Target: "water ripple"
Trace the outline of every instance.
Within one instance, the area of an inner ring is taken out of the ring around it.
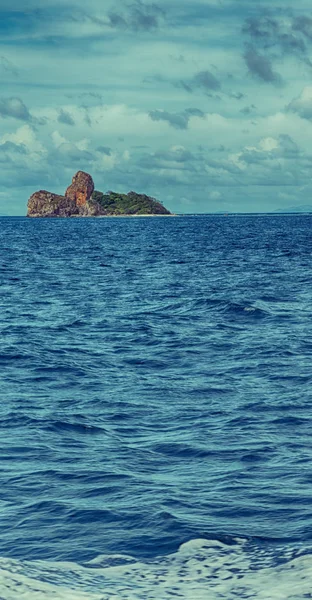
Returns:
[[[146,560],[176,552],[181,544],[193,538],[219,539],[234,536],[273,543],[309,545],[312,537],[311,496],[312,467],[311,434],[311,357],[312,339],[310,217],[204,217],[173,219],[42,220],[2,219],[0,233],[0,332],[0,365],[1,487],[0,554],[8,559],[69,560],[83,564],[103,554],[129,555]]]

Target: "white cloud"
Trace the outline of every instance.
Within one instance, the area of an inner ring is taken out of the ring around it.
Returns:
[[[219,200],[222,196],[221,192],[217,190],[214,190],[209,193],[209,198],[212,200]]]
[[[46,154],[46,150],[42,143],[41,143],[32,127],[28,125],[24,125],[19,128],[13,133],[7,133],[3,135],[0,139],[0,143],[2,144],[8,141],[12,142],[18,145],[22,145],[35,157],[41,157]]]
[[[305,119],[312,120],[312,85],[304,87],[299,96],[293,99],[288,106],[288,109],[296,113],[301,117]]]
[[[82,151],[87,150],[89,150],[88,149],[90,145],[90,140],[86,138],[84,138],[76,143],[77,148]]]
[[[56,148],[59,148],[62,144],[66,144],[67,143],[67,139],[60,134],[58,130],[52,132],[51,136],[53,143]]]
[[[235,166],[242,171],[243,171],[247,168],[247,164],[242,160],[243,153],[241,152],[237,153],[234,153],[229,155],[228,158],[229,162],[234,164],[233,165]]]
[[[271,152],[271,151],[276,149],[279,147],[279,143],[277,139],[270,137],[266,137],[268,138],[262,138],[259,143],[259,149],[262,151],[267,152]]]

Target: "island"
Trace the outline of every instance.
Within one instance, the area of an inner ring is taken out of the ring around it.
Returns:
[[[80,217],[115,216],[156,216],[165,215],[172,216],[169,210],[164,207],[162,203],[149,196],[132,191],[127,194],[118,193],[111,191],[104,193],[94,190],[94,183],[92,177],[87,173],[79,170],[74,176],[71,184],[66,190],[64,196],[52,193],[45,190],[40,190],[31,195],[28,201],[27,210],[27,217]]]

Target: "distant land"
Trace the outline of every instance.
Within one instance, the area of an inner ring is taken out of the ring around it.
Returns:
[[[291,207],[278,209],[273,211],[276,215],[276,213],[281,213],[285,214],[290,213],[312,213],[312,205],[302,205],[298,206],[293,206]]]
[[[92,178],[89,174],[79,170],[74,176],[71,184],[66,190],[64,196],[52,193],[45,190],[40,190],[31,195],[28,201],[27,210],[27,217],[77,217],[81,216],[85,217],[116,216],[174,216],[165,208],[162,203],[149,196],[132,191],[127,194],[119,193],[111,191],[104,193],[94,190],[94,183]]]
[[[224,211],[218,211],[211,213],[205,213],[214,216],[253,216],[251,215],[258,216],[264,215],[268,216],[272,215],[293,214],[312,214],[312,205],[302,205],[300,206],[295,206],[286,208],[276,209],[273,211],[246,212]]]

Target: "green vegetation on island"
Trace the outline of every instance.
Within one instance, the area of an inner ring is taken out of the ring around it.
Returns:
[[[94,191],[89,202],[92,203],[92,201],[100,205],[102,215],[139,215],[160,214],[167,215],[171,213],[159,202],[155,199],[144,194],[141,194],[131,191],[127,194],[118,193],[111,191],[106,192],[105,194],[99,191]]]

